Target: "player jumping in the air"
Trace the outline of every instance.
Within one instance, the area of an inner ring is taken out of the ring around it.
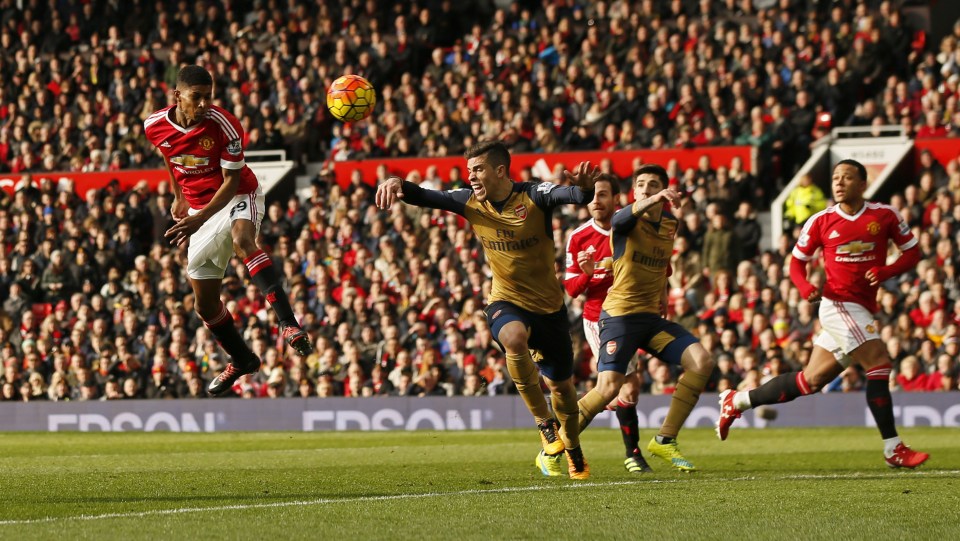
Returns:
[[[231,315],[221,301],[221,285],[229,260],[235,253],[243,259],[253,282],[264,294],[279,318],[282,338],[300,355],[308,355],[313,349],[307,334],[300,328],[270,257],[257,246],[255,238],[264,213],[264,198],[257,177],[245,163],[243,148],[243,130],[237,119],[229,112],[213,104],[213,81],[209,72],[201,66],[187,65],[179,71],[174,95],[175,103],[152,114],[144,122],[146,136],[164,157],[175,196],[171,209],[175,224],[165,233],[174,245],[181,246],[188,243],[188,274],[196,299],[196,311],[232,360],[210,384],[209,393],[220,394],[230,389],[240,376],[258,371],[261,362],[242,338]]]

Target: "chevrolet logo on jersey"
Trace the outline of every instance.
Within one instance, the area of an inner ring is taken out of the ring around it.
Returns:
[[[858,256],[873,251],[875,247],[875,242],[868,242],[854,241],[840,246],[836,250],[837,255],[854,256]]]
[[[203,167],[209,165],[209,157],[197,156],[191,155],[180,155],[170,158],[170,162],[177,165],[187,168],[192,168]]]

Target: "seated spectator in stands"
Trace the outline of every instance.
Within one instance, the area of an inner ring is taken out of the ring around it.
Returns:
[[[78,400],[83,401],[100,400],[100,388],[93,379],[84,383],[79,386],[79,393]]]
[[[479,374],[473,373],[475,374],[469,374],[464,377],[463,383],[460,394],[463,396],[483,396],[487,394],[482,379]]]
[[[864,390],[864,383],[863,378],[857,366],[848,366],[836,379],[824,388],[824,392],[855,392]]]
[[[652,381],[650,388],[650,394],[655,395],[672,395],[676,387],[676,380],[671,371],[669,365],[661,362],[657,362],[651,371]]]
[[[53,374],[50,385],[48,389],[48,393],[50,401],[70,401],[72,398],[72,393],[66,377],[62,373],[58,372]]]
[[[734,389],[740,384],[741,377],[734,362],[733,357],[729,354],[724,353],[717,356],[717,366],[713,376],[717,381],[717,391],[722,392],[719,388],[719,381],[724,380]]]
[[[119,400],[124,398],[119,380],[111,375],[106,381],[104,385],[104,392],[100,400],[104,401],[115,400]]]
[[[414,382],[412,368],[406,367],[400,370],[398,379],[394,387],[393,396],[416,396],[420,389]]]
[[[418,397],[435,396],[448,396],[452,394],[448,390],[446,382],[442,382],[443,374],[441,367],[437,365],[433,365],[432,367],[420,376],[416,383],[414,392]]]
[[[901,390],[911,392],[924,391],[929,387],[928,376],[922,369],[920,361],[916,356],[910,355],[902,360],[900,364],[899,372],[895,379],[897,385]]]
[[[139,387],[138,380],[134,377],[129,377],[123,380],[123,399],[137,399],[142,398],[141,390]]]
[[[166,398],[169,396],[176,397],[176,391],[173,383],[167,372],[165,364],[155,364],[151,369],[151,375],[150,380],[143,390],[145,398],[154,399]]]
[[[929,291],[925,291],[919,295],[918,307],[910,311],[909,316],[915,326],[922,328],[926,328],[932,323],[934,315],[937,309],[933,301],[933,293]]]
[[[955,357],[945,353],[937,357],[936,371],[928,375],[928,383],[927,390],[934,391],[950,391],[958,389],[958,372]]]
[[[297,390],[297,397],[303,398],[307,398],[315,396],[315,386],[313,382],[310,378],[306,377],[301,377],[299,380]]]
[[[370,387],[371,391],[374,396],[385,396],[390,394],[393,390],[393,384],[385,375],[383,367],[379,364],[374,364],[371,369],[370,376],[368,380],[364,382],[364,386]]]
[[[186,392],[180,396],[184,398],[208,398],[204,382],[200,377],[192,377],[186,381]]]
[[[925,121],[916,131],[916,139],[935,138],[941,138],[946,137],[948,133],[947,129],[940,121],[940,116],[937,111],[929,110],[924,115]]]
[[[15,383],[14,382],[4,381],[2,384],[2,389],[0,389],[0,401],[20,401],[19,392]]]
[[[283,397],[287,382],[286,379],[286,372],[281,368],[276,366],[270,373],[270,375],[264,387],[265,397],[274,399]]]

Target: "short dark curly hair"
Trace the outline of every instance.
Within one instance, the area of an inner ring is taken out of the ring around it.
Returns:
[[[198,65],[186,65],[179,70],[177,78],[177,86],[213,86],[213,81],[211,74],[204,68]]]

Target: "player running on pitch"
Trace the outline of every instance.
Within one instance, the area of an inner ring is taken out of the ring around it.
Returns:
[[[617,211],[611,219],[613,283],[602,306],[599,336],[600,351],[597,386],[579,400],[580,428],[584,427],[620,393],[628,367],[638,348],[642,348],[666,362],[681,365],[684,369],[672,398],[668,413],[658,433],[649,443],[647,448],[650,453],[663,459],[681,471],[694,471],[696,467],[681,455],[676,441],[680,428],[695,406],[714,366],[713,358],[685,328],[662,317],[668,268],[679,221],[669,212],[666,203],[679,203],[679,194],[668,187],[668,175],[660,165],[648,164],[638,168],[634,183],[635,202],[630,206]]]
[[[915,468],[928,460],[929,454],[912,450],[902,443],[896,430],[889,381],[891,362],[874,317],[878,285],[913,268],[921,258],[917,242],[903,218],[890,206],[865,201],[863,195],[867,187],[867,171],[858,161],[847,159],[839,162],[833,170],[832,187],[835,204],[809,218],[794,249],[790,272],[791,278],[803,297],[812,302],[820,300],[819,317],[822,331],[816,339],[810,360],[804,371],[783,374],[748,392],[726,391],[720,395],[721,412],[717,426],[718,437],[725,441],[731,425],[745,410],[762,405],[788,402],[798,397],[814,393],[833,380],[852,362],[859,364],[867,373],[866,400],[883,439],[886,463],[891,467]],[[807,263],[813,260],[817,248],[822,248],[826,278],[822,293],[807,280]],[[885,266],[889,241],[893,241],[902,253],[897,260]]]
[[[616,209],[616,199],[619,194],[617,180],[607,175],[602,175],[595,185],[594,199],[587,205],[592,218],[571,233],[566,245],[566,272],[564,285],[571,298],[586,294],[582,317],[584,334],[595,359],[599,359],[599,319],[602,305],[613,282],[610,236],[611,220]],[[639,423],[636,408],[641,383],[635,359],[631,363],[624,383],[617,399],[616,415],[619,421],[626,451],[624,466],[631,473],[642,473],[652,471],[639,450]],[[558,468],[554,471],[543,468],[551,464],[541,455],[536,461],[545,475],[562,475],[562,469]]]
[[[396,177],[389,178],[377,188],[376,201],[378,208],[389,209],[399,198],[407,204],[444,210],[464,216],[480,240],[493,274],[493,288],[485,310],[492,334],[505,352],[508,370],[539,428],[544,452],[559,458],[566,451],[569,476],[575,479],[589,478],[589,467],[580,448],[577,396],[573,381],[573,355],[563,291],[554,269],[555,251],[551,230],[551,218],[554,207],[563,204],[586,204],[593,196],[594,183],[600,173],[586,162],[580,164],[574,173],[564,172],[575,186],[563,187],[550,183],[515,183],[509,176],[510,154],[500,141],[486,141],[473,146],[466,152],[470,189],[444,191],[425,189]],[[556,420],[550,413],[541,387],[537,364],[551,392]],[[544,358],[535,364],[530,349],[538,350]]]

